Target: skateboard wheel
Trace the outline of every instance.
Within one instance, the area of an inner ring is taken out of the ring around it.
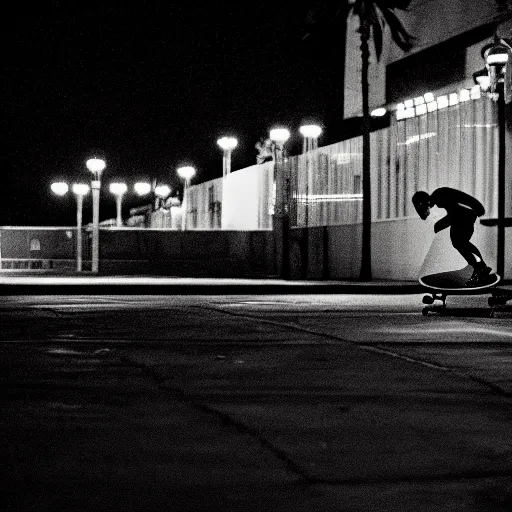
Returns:
[[[488,305],[491,307],[493,307],[499,304],[498,300],[494,297],[489,297],[488,300]]]
[[[426,304],[433,304],[435,298],[429,295],[425,295],[424,297],[423,295],[423,303]]]
[[[424,316],[428,316],[429,312],[429,309],[427,308],[423,308],[422,311],[422,315]]]

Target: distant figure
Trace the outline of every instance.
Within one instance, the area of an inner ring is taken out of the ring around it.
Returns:
[[[461,191],[447,187],[442,187],[435,190],[432,194],[422,191],[416,192],[412,198],[414,206],[421,219],[426,220],[430,213],[430,208],[434,206],[446,209],[447,215],[434,224],[434,232],[436,233],[450,226],[450,238],[453,246],[462,256],[473,269],[473,273],[470,279],[466,282],[466,286],[471,287],[478,286],[486,281],[492,269],[486,265],[479,250],[470,241],[474,231],[474,225],[477,218],[485,214],[485,208],[477,199]]]
[[[265,139],[261,138],[259,142],[257,142],[255,146],[259,153],[256,158],[258,164],[259,164],[273,160],[272,143],[270,139]]]

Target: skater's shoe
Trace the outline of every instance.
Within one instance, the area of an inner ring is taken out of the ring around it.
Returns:
[[[492,269],[484,264],[474,270],[472,275],[470,279],[466,282],[465,287],[476,287],[484,285],[488,279]]]

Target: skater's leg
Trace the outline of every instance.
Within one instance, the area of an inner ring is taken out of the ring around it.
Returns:
[[[450,236],[453,247],[458,251],[467,262],[468,264],[474,268],[478,267],[479,263],[483,260],[479,251],[470,241],[472,235],[474,230],[473,226],[459,225],[452,225],[450,231]]]
[[[453,247],[459,252],[469,265],[473,267],[473,274],[466,284],[468,286],[476,286],[486,279],[492,269],[486,265],[479,250],[470,241],[472,234],[473,236],[474,228],[473,224],[457,224],[451,226],[450,235]]]

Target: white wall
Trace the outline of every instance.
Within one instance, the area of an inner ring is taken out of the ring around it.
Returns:
[[[453,249],[449,240],[449,229],[443,231],[437,235],[435,245],[433,225],[438,218],[430,218],[426,221],[416,218],[407,218],[374,222],[372,226],[372,270],[374,279],[397,280],[417,280],[421,271],[432,272],[449,270],[455,267],[461,268],[467,265],[458,252]],[[332,279],[358,279],[360,270],[361,232],[361,225],[346,225],[327,227],[328,245],[328,258],[315,257],[314,251],[322,243],[314,237],[310,237],[312,245],[309,278],[321,278],[321,260],[326,259],[328,263],[328,277]],[[477,222],[472,242],[479,248],[486,262],[496,270],[496,228],[483,226]],[[512,227],[506,230],[507,240],[505,278],[509,280],[512,275]],[[430,247],[434,247],[433,251],[429,254]]]

